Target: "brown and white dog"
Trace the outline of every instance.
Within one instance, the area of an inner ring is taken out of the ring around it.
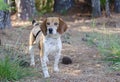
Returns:
[[[41,25],[37,24],[34,20],[33,23],[33,25],[34,27],[31,32],[30,34],[29,43],[29,50],[31,58],[31,65],[33,66],[35,65],[34,56],[34,52],[33,48],[34,44],[38,43],[40,48],[40,56],[42,68],[43,73],[45,78],[50,77],[49,72],[48,74],[47,62],[49,62],[48,56],[49,54],[53,54],[55,59],[54,66],[54,71],[58,72],[59,70],[58,65],[61,54],[62,47],[61,36],[67,29],[67,25],[61,18],[55,17],[49,17],[45,19]]]

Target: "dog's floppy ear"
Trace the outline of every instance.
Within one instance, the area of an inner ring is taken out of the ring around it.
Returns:
[[[44,35],[47,35],[47,28],[46,23],[47,19],[45,19],[42,23],[40,27]]]
[[[61,33],[60,34],[64,33],[67,29],[68,28],[66,23],[60,18],[59,19],[59,26],[57,30],[57,32]]]

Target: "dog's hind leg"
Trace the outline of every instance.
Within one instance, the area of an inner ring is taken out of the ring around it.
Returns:
[[[34,53],[34,43],[35,39],[33,34],[31,33],[30,32],[29,43],[29,52],[31,59],[31,63],[30,64],[31,66],[35,66]]]

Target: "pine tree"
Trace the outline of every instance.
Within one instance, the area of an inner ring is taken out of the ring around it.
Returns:
[[[109,4],[109,0],[106,0],[106,8],[105,6],[106,12],[106,16],[110,17],[110,11]]]
[[[17,8],[17,13],[19,14],[17,14],[19,19],[24,20],[29,20],[29,19],[34,17],[36,12],[35,4],[35,0],[15,0]]]
[[[101,15],[101,9],[100,4],[100,0],[91,0],[92,4],[92,16],[95,17],[100,17]]]
[[[74,5],[74,1],[72,0],[54,0],[54,12],[60,13],[64,13],[68,11],[68,9],[69,9]]]
[[[115,0],[115,5],[114,3],[115,8],[115,12],[118,13],[120,13],[120,0]]]
[[[9,7],[7,3],[8,3],[8,0],[0,0],[0,29],[10,28],[11,26],[10,16]]]

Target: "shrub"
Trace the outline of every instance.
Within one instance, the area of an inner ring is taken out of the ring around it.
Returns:
[[[3,11],[9,10],[9,6],[3,1],[5,0],[0,0],[0,10],[5,10]]]
[[[35,0],[35,4],[38,11],[43,14],[49,12],[53,11],[54,0]]]

